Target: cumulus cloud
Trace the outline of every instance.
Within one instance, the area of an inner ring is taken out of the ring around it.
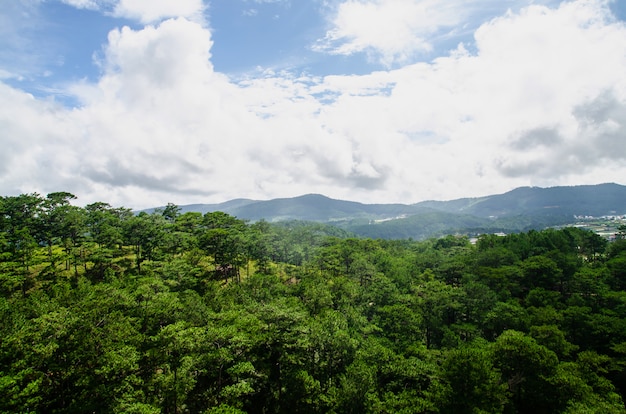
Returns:
[[[0,113],[0,130],[2,130],[2,142],[3,150],[0,156],[0,174],[3,193],[10,194],[38,190],[44,188],[57,188],[62,187],[76,189],[87,189],[81,186],[81,178],[73,174],[72,168],[77,163],[73,156],[78,131],[67,116],[67,110],[52,102],[40,101],[30,95],[0,83],[0,105],[3,109]]]
[[[445,57],[361,76],[332,75],[323,78],[285,73],[270,73],[236,82],[215,70],[211,62],[212,33],[201,23],[185,18],[170,19],[138,30],[123,28],[110,32],[102,60],[102,76],[94,83],[75,83],[69,90],[82,104],[72,110],[40,99],[0,83],[0,123],[5,151],[0,154],[0,187],[3,193],[34,191],[73,191],[85,202],[101,200],[137,208],[172,202],[216,202],[238,197],[269,198],[316,192],[339,198],[376,202],[413,202],[428,198],[443,199],[505,191],[520,185],[577,184],[611,181],[626,176],[624,135],[626,127],[626,28],[612,18],[604,1],[572,1],[555,8],[532,6],[487,22],[475,32],[475,52],[461,46]]]
[[[504,163],[497,167],[507,176],[526,176],[533,175],[548,179],[556,179],[563,176],[580,174],[596,169],[608,167],[620,169],[626,159],[626,102],[617,98],[613,92],[603,92],[594,98],[575,107],[572,112],[574,130],[570,132],[551,129],[524,131],[519,140],[513,143],[513,148],[525,150],[521,153],[517,153]]]
[[[600,2],[573,2],[562,5],[557,12],[540,7],[530,7],[519,15],[495,20],[491,24],[483,26],[477,34],[481,47],[481,57],[492,55],[511,60],[508,75],[518,73],[514,78],[518,80],[518,92],[506,96],[520,100],[511,99],[507,102],[523,109],[524,119],[518,119],[517,130],[508,134],[505,140],[515,151],[506,151],[497,164],[498,170],[508,176],[533,176],[540,180],[556,180],[569,174],[574,175],[609,165],[625,156],[624,146],[616,145],[615,132],[622,129],[625,85],[623,78],[619,73],[626,63],[624,59],[626,48],[622,41],[626,36],[624,25],[614,21]],[[506,54],[505,44],[514,46],[515,53]],[[497,41],[491,30],[501,34],[503,42]],[[515,107],[509,107],[506,112],[513,114]]]

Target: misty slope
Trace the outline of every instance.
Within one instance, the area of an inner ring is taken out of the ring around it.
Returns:
[[[487,229],[493,224],[492,220],[469,215],[458,214],[434,210],[430,210],[405,218],[370,224],[352,224],[347,227],[351,232],[364,237],[387,239],[406,239],[411,238],[417,240],[457,233],[463,233],[470,229]]]
[[[192,212],[199,212],[203,214],[208,212],[221,211],[226,213],[231,214],[230,212],[235,210],[241,207],[251,203],[255,203],[258,201],[247,199],[235,199],[223,203],[215,204],[195,204],[180,206],[181,209],[181,213]],[[155,209],[150,209],[148,211],[152,211]]]
[[[311,194],[297,197],[277,199],[246,204],[231,210],[233,214],[241,218],[252,220],[264,219],[268,221],[294,220],[320,221],[325,222],[341,221],[359,219],[369,219],[373,220],[395,218],[399,216],[417,214],[428,209],[420,206],[399,204],[364,204],[356,202],[337,200],[321,195]]]

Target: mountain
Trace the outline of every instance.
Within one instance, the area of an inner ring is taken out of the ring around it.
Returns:
[[[199,212],[203,214],[208,212],[221,211],[239,218],[254,221],[263,219],[270,222],[274,222],[290,220],[297,220],[321,222],[342,222],[355,220],[378,221],[405,217],[427,211],[432,209],[416,205],[394,204],[364,204],[356,202],[331,199],[325,196],[317,194],[309,194],[292,198],[283,198],[264,201],[245,199],[237,199],[217,204],[195,204],[179,206],[182,213],[191,212]],[[144,210],[149,213],[153,212],[156,208]]]
[[[521,187],[500,195],[495,195],[478,198],[467,198],[449,201],[428,201],[417,204],[422,206],[448,212],[469,214],[481,217],[509,217],[519,215],[582,215],[599,216],[626,213],[626,186],[610,183],[608,184],[545,188],[535,187]]]
[[[247,204],[232,210],[238,217],[253,220],[264,219],[268,221],[299,220],[329,222],[338,222],[357,219],[376,220],[382,220],[396,218],[419,213],[425,209],[421,206],[398,204],[364,204],[356,202],[337,200],[318,194],[310,194],[292,198],[285,198]]]
[[[514,232],[570,223],[574,221],[574,216],[597,216],[626,214],[626,185],[608,184],[548,188],[532,187],[521,187],[503,194],[474,198],[464,198],[447,201],[426,201],[414,204],[365,204],[351,201],[335,200],[319,194],[310,194],[292,198],[284,198],[262,201],[238,199],[219,204],[198,204],[181,206],[181,212],[195,211],[203,213],[215,211],[221,211],[239,218],[254,221],[263,219],[270,222],[293,220],[311,221],[330,224],[362,236],[377,238],[410,238],[419,239],[457,233],[469,234],[488,232]]]

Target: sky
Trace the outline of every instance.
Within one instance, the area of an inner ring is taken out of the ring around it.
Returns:
[[[314,193],[366,203],[411,203],[499,194],[518,187],[596,184],[610,182],[626,184],[626,1],[617,0],[0,0],[0,195],[71,191],[82,205],[98,201],[136,209],[172,204],[217,203],[237,198],[264,200]]]

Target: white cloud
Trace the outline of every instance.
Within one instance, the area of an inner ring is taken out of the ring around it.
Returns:
[[[446,6],[436,0],[350,0],[340,4],[332,20],[333,27],[319,43],[315,49],[336,54],[348,55],[361,52],[370,52],[384,64],[388,66],[396,62],[405,62],[416,53],[430,50],[432,46],[428,37],[442,27],[450,27],[458,23],[462,17],[462,9],[457,7],[457,1],[448,2]]]
[[[480,29],[476,35],[480,50],[480,61],[484,66],[497,64],[498,72],[491,71],[489,78],[483,76],[480,86],[498,99],[488,115],[506,119],[514,128],[503,128],[501,138],[499,170],[511,176],[534,176],[539,180],[547,180],[604,166],[625,155],[623,148],[615,150],[613,157],[602,156],[599,148],[606,146],[601,137],[607,136],[596,129],[601,125],[585,126],[580,123],[581,113],[594,106],[602,96],[610,96],[614,114],[619,114],[626,103],[626,82],[621,74],[626,64],[626,29],[622,23],[612,23],[602,2],[580,2],[564,3],[556,12],[542,7],[530,7],[519,15],[498,19]],[[555,136],[550,145],[530,145],[523,151],[511,151],[503,146],[514,145],[524,139],[532,142],[538,131],[548,130]],[[623,124],[618,115],[616,122]]]
[[[2,191],[6,194],[35,191],[44,188],[54,188],[63,187],[79,190],[82,180],[78,175],[66,174],[77,163],[73,157],[77,134],[77,129],[68,118],[67,110],[53,102],[39,101],[30,95],[0,83],[0,105],[3,109],[0,113],[0,126],[3,151],[0,156],[0,174],[2,185]],[[86,186],[82,189],[88,190]]]
[[[183,17],[197,21],[202,21],[202,14],[204,10],[203,0],[119,0],[113,11],[114,16],[119,17],[123,17],[137,20],[145,24],[154,23],[169,18]]]
[[[0,69],[0,80],[5,79],[9,79],[18,77],[18,76],[6,70],[2,69]]]
[[[528,0],[510,0],[506,2],[499,0],[358,0],[343,0],[332,3],[328,17],[330,27],[325,36],[314,45],[313,50],[340,55],[350,55],[358,53],[366,53],[371,61],[379,62],[386,67],[409,63],[432,53],[435,43],[444,39],[453,39],[466,33],[470,33],[485,20],[509,10],[517,10],[528,5]],[[551,5],[557,5],[560,0],[535,0],[529,3]]]
[[[79,9],[98,10],[100,9],[102,1],[94,0],[61,0],[61,2]]]
[[[4,150],[0,156],[0,192],[74,191],[82,202],[101,200],[131,207],[149,207],[169,201],[180,203],[223,201],[235,197],[268,198],[316,192],[339,198],[376,202],[413,202],[428,198],[443,199],[505,191],[520,185],[578,184],[617,181],[626,176],[624,137],[626,127],[626,30],[623,23],[612,21],[603,1],[574,1],[553,9],[536,5],[485,23],[476,33],[476,53],[460,48],[444,58],[362,76],[331,76],[320,78],[274,73],[237,83],[214,71],[211,61],[212,34],[203,25],[181,17],[139,30],[124,28],[110,32],[102,63],[103,76],[95,84],[77,84],[70,90],[82,100],[82,107],[70,110],[0,84],[0,124]]]
[[[61,0],[61,2],[68,5],[79,9],[96,10],[118,17],[135,20],[145,24],[157,23],[166,19],[182,17],[200,22],[203,22],[203,14],[205,7],[203,0]]]

